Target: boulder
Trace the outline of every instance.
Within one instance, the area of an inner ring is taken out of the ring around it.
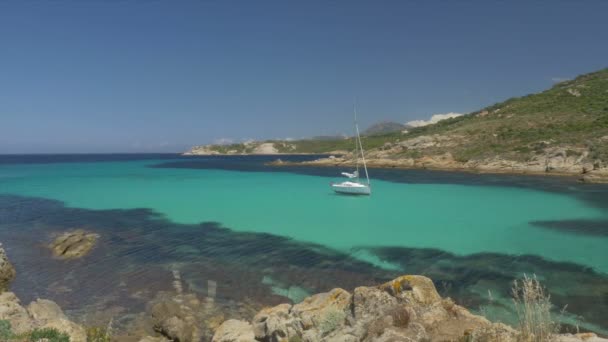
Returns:
[[[514,341],[515,331],[505,326],[498,326],[479,316],[474,315],[447,299],[442,299],[437,292],[431,280],[422,276],[403,276],[376,287],[357,287],[352,294],[342,289],[334,289],[328,292],[314,295],[295,305],[283,304],[262,310],[254,317],[251,327],[244,321],[225,321],[216,332],[213,341],[251,341],[251,333],[257,341],[277,342],[281,341],[328,342],[383,341],[457,340],[473,332],[480,336],[479,330],[496,337],[500,335],[502,341]]]
[[[170,341],[163,337],[162,337],[144,336],[146,337],[142,337],[138,342],[168,342]]]
[[[423,304],[432,304],[440,301],[441,297],[437,292],[432,280],[426,277],[417,275],[406,275],[395,279],[380,286],[380,289],[384,290],[391,294],[393,297],[400,298],[410,303]]]
[[[61,259],[75,259],[80,258],[86,255],[91,251],[99,237],[99,234],[91,233],[80,229],[78,230],[66,232],[57,237],[49,246],[54,256]]]
[[[150,303],[148,307],[148,317],[153,329],[160,334],[168,339],[183,342],[193,341],[210,340],[214,332],[225,319],[221,311],[208,297],[206,301],[201,301],[194,293],[186,293],[160,292],[156,296]]]
[[[42,299],[38,299],[32,302],[27,306],[27,310],[31,317],[34,321],[36,326],[40,328],[53,328],[70,336],[70,341],[75,342],[86,342],[86,332],[83,327],[69,320],[64,314],[59,306],[53,301]]]
[[[83,327],[69,320],[64,314],[58,305],[52,301],[39,299],[31,303],[25,309],[20,303],[18,298],[11,292],[5,292],[0,295],[0,320],[7,320],[11,325],[12,331],[17,334],[23,334],[37,328],[53,328],[70,336],[70,341],[75,342],[86,342],[86,332]]]
[[[199,341],[201,338],[201,329],[198,327],[196,313],[200,306],[200,302],[194,298],[185,298],[191,296],[185,295],[180,295],[173,297],[168,297],[162,296],[157,298],[153,303],[150,310],[154,330],[171,340],[175,340],[183,342],[192,341]]]
[[[15,279],[16,272],[13,266],[8,259],[5,251],[2,247],[2,245],[0,242],[0,292],[7,291],[9,288],[10,283]]]
[[[35,323],[25,308],[21,305],[19,300],[13,292],[3,292],[0,296],[0,320],[6,320],[11,323],[12,331],[17,334],[21,334],[30,331],[35,328]]]
[[[212,342],[256,342],[253,330],[252,325],[247,322],[238,320],[231,319],[224,322],[216,331],[213,337]]]
[[[290,315],[291,304],[282,304],[274,307],[262,309],[252,320],[252,328],[255,338],[260,339],[264,339],[270,341],[281,341],[282,339],[297,335],[300,330],[299,322],[295,321]]]

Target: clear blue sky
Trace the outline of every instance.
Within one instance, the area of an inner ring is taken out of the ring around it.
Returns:
[[[363,126],[383,119],[404,122],[446,112],[468,112],[510,97],[539,91],[551,86],[555,79],[569,78],[608,66],[608,1],[270,1],[239,1],[30,1],[0,1],[0,153],[10,153],[178,151],[190,145],[213,142],[218,139],[294,138],[350,132],[352,100],[357,96]]]

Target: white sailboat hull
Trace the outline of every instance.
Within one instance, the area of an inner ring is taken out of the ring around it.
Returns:
[[[346,181],[341,183],[332,183],[331,186],[333,190],[337,193],[345,194],[360,195],[371,195],[371,189],[369,185],[359,183],[355,182]]]

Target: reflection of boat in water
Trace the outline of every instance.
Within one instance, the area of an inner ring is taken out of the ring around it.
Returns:
[[[342,172],[341,174],[349,178],[350,180],[339,183],[331,183],[331,187],[335,192],[344,194],[363,195],[371,195],[371,186],[367,169],[357,121],[356,106],[354,112],[354,121],[356,137],[355,138],[355,148],[354,155],[356,163],[356,170],[352,173]],[[367,182],[365,183],[360,180],[359,175],[359,155],[361,158]]]

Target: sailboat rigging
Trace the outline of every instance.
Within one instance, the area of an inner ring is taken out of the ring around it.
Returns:
[[[343,194],[362,195],[371,195],[371,187],[362,144],[357,119],[356,104],[354,107],[354,122],[356,138],[355,139],[355,150],[353,154],[356,162],[356,169],[353,173],[343,172],[341,174],[349,178],[349,181],[345,181],[340,183],[331,183],[331,187],[335,192]],[[359,173],[359,156],[361,157],[367,183],[361,181]]]

